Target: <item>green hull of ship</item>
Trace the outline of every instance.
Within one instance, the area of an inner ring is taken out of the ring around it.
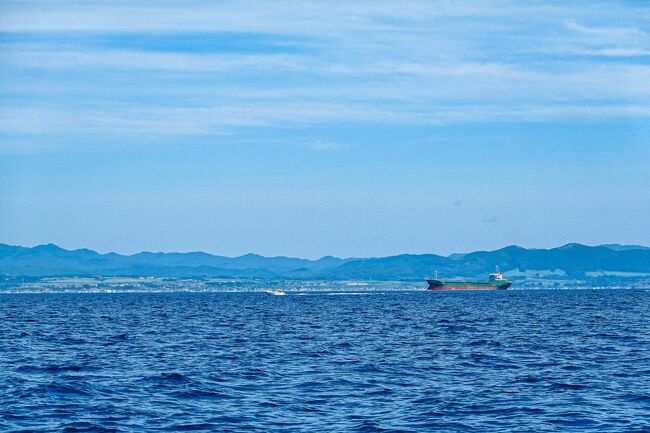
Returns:
[[[439,280],[426,280],[429,284],[428,290],[504,290],[511,286],[511,283],[507,281],[487,282],[475,282],[453,281],[444,282]]]

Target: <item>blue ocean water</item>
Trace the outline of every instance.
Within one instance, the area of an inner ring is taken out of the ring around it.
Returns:
[[[248,431],[273,432],[313,431],[404,432],[455,431],[590,431],[650,432],[650,291],[638,290],[525,290],[489,292],[369,292],[362,294],[305,293],[282,296],[246,293],[0,294],[0,431]]]

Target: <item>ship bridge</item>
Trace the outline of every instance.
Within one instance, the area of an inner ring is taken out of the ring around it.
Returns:
[[[491,273],[489,276],[489,280],[490,282],[501,281],[505,281],[505,280],[499,270],[498,266],[496,266],[496,270],[495,273]]]

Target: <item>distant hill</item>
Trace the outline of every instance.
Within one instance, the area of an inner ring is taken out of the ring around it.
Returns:
[[[143,252],[129,256],[114,253],[102,254],[87,249],[67,250],[52,244],[42,245],[31,248],[0,244],[0,274],[11,276],[134,276],[190,277],[272,277],[292,274],[301,275],[309,275],[330,269],[346,262],[346,260],[333,257],[324,257],[318,260],[312,260],[284,257],[265,257],[253,254],[230,258],[201,252],[179,253]]]
[[[122,255],[114,253],[102,254],[87,249],[67,250],[52,244],[42,245],[30,248],[0,244],[0,274],[9,277],[86,276],[150,276],[178,278],[183,277],[325,279],[420,280],[438,270],[443,277],[483,278],[498,264],[506,274],[515,277],[529,275],[552,275],[570,278],[583,278],[611,274],[650,274],[650,247],[613,244],[592,247],[574,243],[551,249],[528,249],[516,246],[510,246],[493,251],[480,251],[464,254],[454,254],[448,257],[431,254],[411,254],[374,258],[338,258],[329,256],[314,260],[286,257],[265,257],[253,254],[230,258],[201,252],[179,253],[160,253],[144,252],[132,255]]]
[[[646,250],[650,249],[650,247],[642,246],[638,245],[634,245],[612,244],[604,244],[600,246],[602,246],[616,251],[637,250],[641,249],[642,250]]]

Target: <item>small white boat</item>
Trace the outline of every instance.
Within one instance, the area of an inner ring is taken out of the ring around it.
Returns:
[[[270,295],[281,296],[286,295],[286,293],[284,291],[280,290],[265,290],[264,292]]]

